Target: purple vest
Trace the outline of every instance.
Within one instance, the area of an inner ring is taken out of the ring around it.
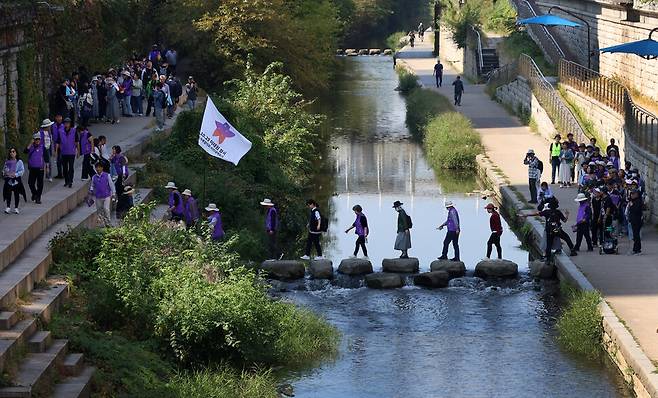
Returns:
[[[92,177],[92,183],[94,196],[98,199],[104,199],[110,197],[112,193],[110,183],[111,185],[111,180],[109,174],[105,172],[101,172],[100,176],[97,174]]]
[[[211,236],[213,240],[219,240],[223,238],[225,234],[222,223],[221,218],[221,214],[218,212],[214,212],[210,217],[209,215],[208,221],[212,223],[215,219],[216,221],[214,225],[213,231]]]
[[[457,211],[454,207],[450,207],[448,213],[447,226],[447,230],[453,232],[457,231],[458,226],[457,224],[459,221],[459,216]],[[455,220],[457,220],[457,223],[455,223]]]
[[[121,176],[126,177],[128,176],[128,169],[125,161],[126,157],[121,154],[118,154],[112,158],[112,164],[117,174]]]
[[[16,172],[17,164],[17,160],[6,160],[5,162],[4,169],[9,173],[14,173]]]
[[[365,236],[365,229],[361,223],[361,217],[366,215],[361,214],[356,216],[356,219],[354,223],[355,229],[356,234],[359,236]]]
[[[176,214],[177,215],[183,215],[184,210],[183,203],[183,199],[179,191],[173,191],[169,193],[168,203],[170,207],[174,206],[175,203],[174,196],[177,196],[179,200],[177,206],[173,209],[172,213]]]
[[[591,209],[589,203],[588,203],[584,201],[579,205],[576,222],[578,223],[585,222],[589,222],[591,217]]]
[[[72,127],[68,132],[63,129],[59,136],[59,141],[62,155],[75,155],[76,153],[77,134],[76,129]]]
[[[51,126],[52,138],[52,143],[58,143],[60,135],[64,132],[64,125],[63,123],[58,125],[57,123],[56,123]],[[42,143],[44,142],[42,138]]]
[[[91,135],[87,129],[86,129],[81,133],[80,138],[81,154],[86,155],[91,153],[92,149],[92,144],[93,143],[89,142],[89,138]]]
[[[273,207],[269,207],[266,216],[265,223],[266,231],[274,231],[277,229],[278,223],[278,215],[277,210]],[[274,218],[274,223],[273,221]]]
[[[28,151],[28,168],[43,169],[45,164],[44,159],[44,146],[41,144],[36,146],[35,145],[31,145]]]
[[[198,209],[196,201],[193,197],[190,197],[185,204],[185,220],[187,225],[189,225],[193,222],[197,220],[199,218]]]

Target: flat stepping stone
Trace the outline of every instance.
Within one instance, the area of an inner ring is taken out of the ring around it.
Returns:
[[[266,261],[261,264],[261,269],[267,273],[269,277],[279,280],[293,280],[303,278],[305,273],[305,267],[301,261],[291,260],[282,260],[280,261]]]
[[[419,260],[416,258],[397,258],[393,259],[384,259],[382,262],[382,268],[383,272],[402,273],[417,273],[419,270]]]
[[[450,278],[448,271],[432,271],[419,274],[414,277],[414,285],[421,286],[433,288],[444,288],[448,286]]]
[[[362,275],[369,274],[373,273],[373,269],[372,264],[369,260],[360,258],[351,258],[342,260],[338,268],[338,272],[347,275]]]
[[[543,279],[551,279],[555,277],[556,270],[555,266],[544,261],[537,260],[529,262],[529,272],[531,276],[536,278]]]
[[[309,267],[309,273],[313,279],[333,279],[333,268],[331,260],[325,259],[321,259],[319,260],[311,260]]]
[[[460,261],[440,260],[434,260],[430,265],[430,271],[444,271],[448,273],[450,279],[457,278],[465,276],[466,271],[466,267],[464,262]]]
[[[396,273],[389,273],[383,272],[381,273],[373,273],[366,275],[365,280],[366,285],[368,288],[379,289],[391,289],[403,287],[404,283],[403,277]]]
[[[512,261],[506,260],[482,260],[476,265],[475,272],[475,276],[480,277],[485,279],[490,278],[513,278],[517,276],[518,272],[518,265]]]

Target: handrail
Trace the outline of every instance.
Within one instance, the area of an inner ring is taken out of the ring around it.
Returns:
[[[477,37],[477,49],[478,55],[477,53],[478,58],[479,68],[479,72],[482,73],[482,69],[484,68],[484,64],[483,60],[482,49],[481,36],[479,32],[475,27],[475,26],[471,25],[471,29],[476,33]]]
[[[486,85],[495,89],[496,88],[506,84],[510,83],[518,77],[518,61],[515,60],[514,62],[504,65],[492,71],[488,75]]]
[[[572,134],[577,141],[582,142],[587,136],[584,130],[575,116],[554,87],[545,77],[532,58],[524,53],[519,58],[519,74],[527,79],[534,95],[542,106],[547,112],[557,130],[565,135]]]
[[[574,62],[561,60],[559,65],[558,72],[560,83],[565,84],[606,105],[624,117],[626,130],[632,142],[651,154],[658,155],[658,117],[653,113],[634,103],[629,89],[619,82]]]

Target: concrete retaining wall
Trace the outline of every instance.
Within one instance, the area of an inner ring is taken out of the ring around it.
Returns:
[[[445,26],[441,26],[440,31],[440,59],[444,62],[448,63],[459,73],[471,79],[477,79],[477,69],[475,52],[467,48],[459,49],[452,39],[453,36],[449,29]]]
[[[638,168],[641,175],[645,179],[646,189],[646,194],[645,203],[648,208],[648,218],[651,223],[658,223],[658,156],[650,154],[636,145],[631,141],[627,139],[624,141],[625,149],[625,159],[631,162],[631,164]]]

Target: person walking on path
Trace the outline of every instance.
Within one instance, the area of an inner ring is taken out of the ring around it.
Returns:
[[[306,202],[309,209],[310,209],[308,221],[308,233],[305,251],[305,255],[300,258],[306,260],[310,260],[311,247],[314,246],[316,250],[317,255],[316,259],[323,259],[321,246],[320,242],[322,218],[317,203],[314,199],[310,199]]]
[[[418,34],[421,42],[424,42],[424,27],[422,22],[420,22],[417,29],[418,29]]]
[[[40,136],[41,142],[44,148],[44,167],[45,177],[51,181],[52,181],[51,168],[51,159],[53,151],[52,150],[54,143],[50,127],[55,123],[48,119],[44,119],[41,124],[39,132]]]
[[[183,199],[184,203],[184,217],[187,230],[188,229],[192,228],[196,223],[199,218],[199,212],[197,202],[193,196],[191,190],[185,189],[182,194]]]
[[[461,106],[461,102],[462,96],[464,92],[464,86],[460,76],[457,76],[455,81],[451,84],[454,86],[454,104],[458,106]]]
[[[221,213],[215,203],[211,203],[204,209],[211,214],[207,219],[211,228],[211,239],[214,241],[219,241],[224,238],[225,234],[221,217]]]
[[[433,74],[435,77],[436,83],[436,87],[440,87],[442,86],[443,72],[444,67],[438,58],[437,61],[434,67]]]
[[[498,254],[498,259],[502,259],[502,248],[500,244],[500,238],[503,232],[500,214],[497,211],[497,209],[493,203],[489,203],[485,208],[490,215],[490,226],[491,234],[487,242],[487,252],[486,256],[488,259],[490,258],[493,246],[495,246]]]
[[[162,89],[163,86],[161,82],[157,82],[155,86],[155,90],[153,92],[153,101],[154,113],[156,120],[156,124],[157,126],[155,130],[157,132],[161,132],[164,130],[165,118],[164,110],[165,110],[167,106],[167,102],[166,95]]]
[[[14,202],[14,213],[19,215],[19,203],[21,194],[26,202],[27,200],[25,190],[22,180],[22,176],[24,173],[24,165],[21,159],[19,158],[17,150],[15,147],[10,147],[3,169],[4,186],[3,189],[3,198],[7,206],[4,213],[9,214],[11,211],[11,199],[13,194]]]
[[[580,249],[583,237],[585,238],[587,246],[587,251],[589,252],[593,251],[592,240],[590,234],[590,225],[592,217],[592,210],[588,198],[585,193],[579,193],[574,200],[579,203],[579,206],[576,221],[576,241],[574,249],[576,251],[580,251]]]
[[[183,220],[184,206],[182,196],[174,182],[168,182],[165,187],[169,191],[168,202],[168,210],[170,214],[170,221],[174,221],[177,222]]]
[[[415,44],[415,33],[412,31],[411,30],[408,34],[409,38],[409,41],[411,48],[414,48]]]
[[[574,153],[568,146],[567,142],[563,142],[561,145],[560,157],[559,176],[560,188],[567,187],[571,187],[571,178],[572,166],[574,157]]]
[[[42,143],[40,131],[33,134],[33,143],[24,150],[28,157],[28,168],[29,172],[28,181],[28,185],[31,192],[31,200],[41,205],[41,198],[43,189],[45,162],[45,149]]]
[[[95,174],[94,166],[92,164],[93,139],[94,139],[92,135],[89,131],[87,127],[83,127],[83,129],[80,135],[80,152],[83,157],[82,172],[81,177],[82,181],[86,181],[90,178]]]
[[[367,238],[369,233],[369,229],[366,216],[363,213],[363,208],[359,205],[355,205],[352,209],[356,216],[354,223],[344,232],[348,234],[350,230],[354,229],[357,236],[357,238],[353,255],[351,258],[356,258],[360,247],[361,248],[365,259],[368,259],[368,255],[366,246]]]
[[[133,73],[131,97],[131,110],[139,116],[143,116],[143,85],[144,83],[137,73]]]
[[[59,135],[58,150],[61,154],[62,160],[62,166],[65,182],[64,186],[71,188],[74,178],[74,162],[79,153],[79,136],[75,127],[72,127],[71,119],[67,118],[64,121],[64,131]]]
[[[642,215],[643,207],[643,201],[639,190],[635,189],[630,193],[630,201],[628,205],[628,218],[632,229],[633,245],[632,254],[637,255],[641,254],[641,229],[643,225]]]
[[[529,149],[524,159],[523,163],[528,166],[528,176],[530,196],[531,198],[529,203],[535,204],[539,202],[537,202],[537,183],[541,177],[541,173],[539,169],[539,159],[535,155],[534,149]]]
[[[269,261],[273,261],[280,257],[279,256],[277,242],[277,234],[279,227],[279,222],[278,211],[271,199],[266,198],[260,202],[260,205],[266,208],[265,223],[265,229],[268,240]]]
[[[107,92],[106,97],[106,116],[109,121],[113,124],[120,122],[120,118],[119,114],[120,110],[119,105],[119,98],[121,95],[119,91],[119,86],[112,77],[108,77],[106,81]]]
[[[118,220],[122,220],[134,205],[134,196],[135,191],[133,187],[129,185],[124,187],[122,194],[118,195],[116,209],[116,216]]]
[[[437,259],[442,260],[447,260],[448,248],[450,243],[452,242],[454,252],[454,256],[450,261],[460,261],[460,253],[458,241],[460,233],[460,225],[459,214],[451,201],[447,201],[444,205],[448,211],[447,220],[437,228],[440,230],[447,226],[447,233],[443,243],[443,248],[442,255]]]
[[[601,218],[600,218],[602,206],[602,197],[600,188],[594,188],[592,191],[591,208],[592,206],[592,216],[590,228],[591,230],[591,237],[593,246],[598,246],[599,243],[603,244],[602,238],[600,240],[601,222]]]
[[[190,111],[195,109],[198,95],[198,88],[193,76],[188,76],[188,83],[186,84],[184,89],[186,98],[186,102],[187,106]]]
[[[51,135],[53,140],[52,145],[53,150],[53,154],[55,158],[57,173],[54,179],[63,179],[62,163],[61,154],[58,143],[60,135],[63,134],[64,128],[63,116],[59,112],[54,116],[55,122],[51,126]],[[48,180],[52,183],[52,178]]]
[[[93,197],[96,203],[96,207],[98,223],[103,227],[110,227],[111,207],[111,200],[116,195],[114,186],[108,173],[104,172],[101,164],[97,163],[95,166],[96,173],[93,177],[89,189],[89,195]]]
[[[122,153],[122,148],[118,145],[112,146],[112,154],[110,160],[113,169],[116,176],[116,192],[123,192],[123,182],[127,179],[129,175],[128,164],[128,159]]]
[[[562,148],[560,141],[561,137],[558,133],[554,138],[554,142],[551,143],[549,147],[549,154],[551,162],[551,184],[555,184],[556,176],[558,174],[560,165],[560,156]]]
[[[411,224],[411,219],[402,207],[403,203],[399,201],[395,201],[393,204],[393,208],[398,212],[397,227],[397,234],[394,246],[394,249],[402,252],[399,258],[408,259],[408,251],[411,247],[411,238],[410,234]]]

